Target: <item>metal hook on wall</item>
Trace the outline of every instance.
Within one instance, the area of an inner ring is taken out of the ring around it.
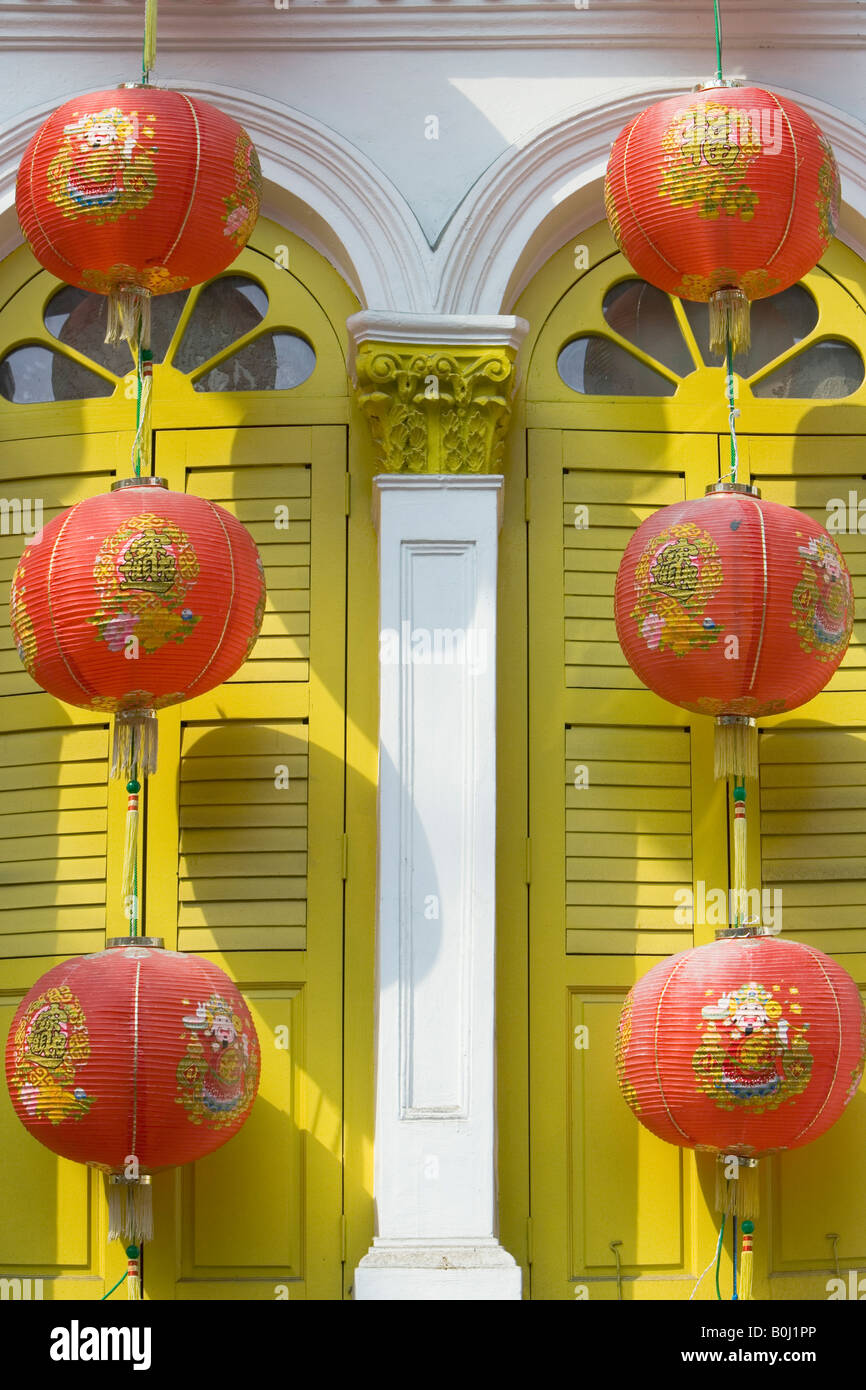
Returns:
[[[617,1299],[622,1302],[622,1292],[621,1269],[619,1252],[619,1248],[622,1244],[622,1240],[613,1240],[609,1242],[609,1247],[615,1255],[616,1267]]]

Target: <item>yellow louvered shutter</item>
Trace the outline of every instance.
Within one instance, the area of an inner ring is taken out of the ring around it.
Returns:
[[[262,681],[305,681],[309,678],[310,584],[310,466],[285,462],[265,467],[222,469],[197,468],[190,490],[224,507],[246,526],[259,548],[265,569],[268,587],[268,605],[261,633],[247,664],[230,678],[233,682]],[[255,445],[259,456],[264,453],[261,440]]]
[[[24,670],[10,636],[7,590],[19,559],[41,517],[42,526],[79,500],[107,491],[117,474],[127,471],[131,436],[119,433],[14,441],[0,446],[0,468],[7,507],[0,515],[0,569],[5,597],[0,608],[0,978],[0,1038],[3,1042],[19,1001],[38,977],[61,959],[102,949],[106,935],[125,930],[119,883],[122,842],[122,789],[108,781],[110,731],[107,719],[60,703],[39,688]],[[101,1179],[80,1165],[61,1160],[33,1140],[17,1119],[4,1085],[0,1090],[0,1160],[6,1193],[26,1194],[26,1200],[0,1203],[0,1277],[41,1277],[46,1299],[58,1287],[66,1298],[92,1298],[94,1287],[110,1287],[123,1254],[106,1253],[101,1228]]]
[[[620,558],[636,526],[660,507],[684,500],[684,476],[655,472],[608,471],[568,465],[572,451],[580,448],[573,434],[566,439],[563,520],[563,545],[566,685],[571,688],[642,690],[642,686],[626,661],[617,640],[613,611],[613,589]]]
[[[0,954],[11,957],[69,955],[102,949],[106,925],[106,871],[108,838],[107,783],[109,733],[104,727],[62,729],[0,734]]]
[[[306,885],[308,724],[250,724],[236,722],[226,725],[190,725],[182,731],[178,864],[178,949],[193,951],[214,949],[304,949],[306,942]]]
[[[261,1099],[239,1136],[193,1169],[158,1176],[153,1193],[158,1216],[170,1229],[149,1255],[152,1296],[177,1298],[275,1298],[275,1288],[291,1299],[340,1296],[339,1236],[341,1123],[342,885],[346,523],[345,510],[346,439],[343,428],[323,427],[157,432],[156,471],[174,488],[205,496],[230,510],[250,528],[262,556],[269,591],[262,636],[247,663],[220,689],[160,713],[159,769],[148,785],[145,926],[179,949],[205,955],[234,977],[249,1003],[262,1044]],[[315,1144],[304,1138],[307,1124],[315,1128]]]
[[[678,927],[671,908],[692,885],[692,843],[690,740],[687,730],[608,728],[585,726],[566,728],[566,949],[568,953],[666,954],[692,945],[692,925],[687,914]]]
[[[687,894],[699,881],[728,886],[725,796],[712,777],[712,727],[648,692],[629,669],[616,638],[613,609],[614,582],[622,553],[635,528],[658,508],[701,493],[718,475],[716,436],[629,435],[540,429],[529,434],[529,810],[531,877],[529,889],[531,1166],[534,1246],[532,1297],[566,1299],[587,1288],[591,1298],[616,1298],[615,1249],[628,1281],[652,1279],[652,1297],[680,1297],[689,1290],[690,1251],[709,1223],[693,1214],[698,1177],[693,1159],[639,1129],[619,1094],[612,1061],[617,1018],[627,989],[653,963],[712,935],[703,923],[694,926]]]

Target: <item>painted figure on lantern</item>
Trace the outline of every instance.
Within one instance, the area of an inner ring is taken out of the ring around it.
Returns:
[[[851,580],[837,547],[829,537],[811,536],[805,545],[798,546],[798,553],[803,561],[803,576],[793,593],[794,619],[792,625],[799,633],[804,649],[814,653],[823,659],[834,659],[847,643],[853,616],[853,601]]]
[[[794,1019],[785,1018],[779,993],[751,981],[705,1005],[701,1012],[706,1024],[701,1045],[695,1053],[693,1064],[701,1089],[708,1091],[719,1106],[730,1108],[732,1103],[742,1102],[763,1108],[764,1102],[772,1109],[786,1098],[803,1090],[809,1079],[812,1059],[806,1047],[807,1024],[800,1024],[795,990],[787,1002]]]
[[[191,1036],[188,1052],[178,1067],[178,1079],[187,1094],[182,1101],[187,1107],[193,1120],[230,1118],[244,1106],[250,1081],[256,1072],[253,1047],[240,1018],[223,998],[213,994],[207,1001],[198,1004],[194,1013],[183,1017],[183,1022]]]
[[[99,221],[114,221],[125,212],[145,206],[151,199],[156,183],[152,159],[141,143],[141,136],[152,137],[154,132],[150,127],[141,128],[137,112],[124,112],[115,107],[89,113],[63,127],[65,140],[47,171],[49,198],[60,206],[64,216],[93,215]]]

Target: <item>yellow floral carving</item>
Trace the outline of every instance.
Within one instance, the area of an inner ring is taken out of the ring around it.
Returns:
[[[358,400],[368,419],[379,466],[389,471],[476,473],[495,471],[503,454],[513,380],[514,351],[510,348],[477,346],[440,348],[366,343],[360,349],[356,365]]]

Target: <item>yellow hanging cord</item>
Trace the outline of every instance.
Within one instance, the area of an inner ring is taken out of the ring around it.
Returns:
[[[739,1270],[739,1277],[737,1295],[738,1301],[751,1301],[753,1297],[753,1261],[752,1236],[754,1229],[754,1222],[745,1219],[742,1223],[742,1249]]]
[[[734,785],[733,870],[733,911],[731,915],[734,919],[732,925],[739,927],[745,925],[746,905],[748,901],[746,793],[744,782]]]
[[[142,60],[142,81],[146,86],[149,81],[150,72],[155,65],[156,51],[157,0],[145,0],[145,21]]]

